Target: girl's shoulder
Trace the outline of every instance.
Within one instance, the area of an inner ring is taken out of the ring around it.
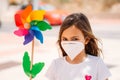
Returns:
[[[92,62],[97,63],[103,62],[104,63],[101,57],[100,56],[96,56],[88,55],[87,57],[88,61]]]
[[[88,63],[92,64],[90,63],[95,64],[99,64],[104,63],[101,57],[94,56],[90,55],[87,55],[86,60],[82,63],[86,63],[84,64]],[[60,57],[55,59],[54,58],[53,63],[55,65],[62,65],[66,64],[65,57]]]
[[[88,58],[92,60],[99,60],[100,58],[101,57],[90,55],[88,53],[87,58]]]

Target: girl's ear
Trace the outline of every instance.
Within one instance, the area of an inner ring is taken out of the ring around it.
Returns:
[[[90,40],[91,39],[87,37],[85,40],[85,45],[87,45]]]

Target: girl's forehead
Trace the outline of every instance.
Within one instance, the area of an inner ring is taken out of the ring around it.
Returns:
[[[62,36],[66,37],[71,36],[83,36],[83,35],[82,31],[73,25],[74,26],[72,26],[67,29],[63,31]]]

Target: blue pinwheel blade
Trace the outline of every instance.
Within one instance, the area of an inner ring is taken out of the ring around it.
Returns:
[[[38,27],[37,26],[33,26],[29,29],[33,30],[40,31]]]
[[[43,36],[38,27],[36,26],[32,26],[31,29],[34,33],[34,36],[39,40],[40,40],[41,43],[43,43]]]
[[[35,37],[39,40],[40,40],[41,43],[43,43],[43,36],[41,32],[36,30],[33,30],[34,32]]]
[[[25,45],[32,41],[34,38],[34,32],[30,30],[29,33],[30,34],[25,35],[24,39],[25,39],[24,43],[23,44]]]

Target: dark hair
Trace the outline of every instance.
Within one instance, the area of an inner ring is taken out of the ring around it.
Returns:
[[[85,53],[90,55],[97,56],[101,53],[101,50],[98,46],[98,40],[94,35],[91,28],[90,24],[87,18],[84,14],[80,13],[74,13],[66,17],[61,26],[59,34],[58,43],[62,52],[62,55],[65,56],[67,55],[61,46],[61,36],[64,30],[65,30],[74,25],[75,27],[82,31],[83,34],[85,39],[88,39],[89,41],[85,46]]]

